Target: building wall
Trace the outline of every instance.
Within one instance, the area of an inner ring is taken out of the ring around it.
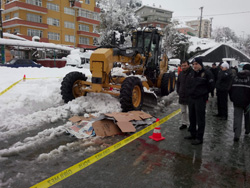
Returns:
[[[211,24],[210,20],[204,19],[202,20],[201,29],[201,38],[211,38]],[[200,20],[191,20],[193,21],[189,21],[185,23],[190,27],[191,27],[195,30],[196,36],[199,36],[200,24]]]
[[[170,23],[172,16],[173,11],[169,11],[161,8],[152,7],[148,6],[143,6],[140,8],[135,12],[137,16],[140,16],[140,24],[142,27],[146,26],[151,25],[155,27],[159,27],[164,28]]]
[[[57,44],[63,44],[77,47],[94,47],[93,42],[95,37],[99,37],[99,34],[93,33],[94,27],[100,24],[99,18],[100,9],[95,6],[95,0],[82,0],[83,3],[77,2],[71,7],[69,0],[40,0],[42,6],[34,5],[27,2],[39,2],[39,0],[25,0],[13,1],[9,0],[4,6],[3,17],[3,28],[4,32],[15,33],[19,33],[25,38],[31,40],[33,36],[30,36],[31,31],[38,30],[39,33],[34,35],[40,35],[41,41],[46,42],[51,42]],[[42,21],[39,23],[35,21],[28,21],[27,14],[30,14],[30,18],[34,16],[36,20],[42,18]],[[51,8],[47,8],[48,3],[57,9],[51,11]],[[65,9],[72,11],[72,14],[65,13]],[[81,24],[84,31],[79,31],[79,25]],[[83,14],[78,14],[83,10]],[[74,43],[74,37],[76,38]]]

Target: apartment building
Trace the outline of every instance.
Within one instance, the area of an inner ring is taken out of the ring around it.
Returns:
[[[186,35],[191,35],[191,36],[195,35],[196,32],[195,31],[193,28],[183,24],[180,24],[175,27],[175,28],[177,31]]]
[[[35,36],[40,37],[40,42],[48,42],[58,44],[62,44],[82,48],[94,48],[94,39],[100,36],[94,32],[95,27],[100,24],[99,17],[100,9],[96,5],[95,0],[42,0],[6,0],[3,6],[3,31],[16,34],[30,40]]]
[[[203,19],[201,25],[201,38],[211,38],[211,21],[207,19]],[[190,27],[192,27],[195,31],[195,35],[198,36],[199,36],[200,26],[200,21],[198,18],[197,20],[187,21],[186,24],[187,25]]]
[[[140,25],[141,27],[145,27],[151,25],[154,27],[158,27],[163,29],[170,23],[172,16],[173,12],[165,9],[154,7],[144,5],[135,11],[136,15],[140,17]]]

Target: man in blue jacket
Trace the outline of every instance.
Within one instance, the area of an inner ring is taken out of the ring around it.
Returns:
[[[189,117],[190,125],[189,130],[191,135],[184,138],[193,140],[191,145],[196,145],[201,144],[203,143],[203,139],[205,128],[205,118],[206,102],[208,99],[208,94],[213,90],[214,86],[214,79],[212,74],[209,70],[205,70],[203,66],[203,62],[201,58],[199,57],[198,57],[193,60],[193,70],[191,74],[190,78],[188,82],[188,99]]]
[[[239,141],[239,138],[241,134],[242,124],[242,118],[244,113],[245,125],[245,134],[249,134],[250,132],[250,64],[247,64],[243,66],[243,71],[237,73],[237,75],[233,80],[233,82],[229,92],[230,98],[230,99],[233,103],[234,107],[234,119],[233,123],[234,135],[234,140],[235,142]]]

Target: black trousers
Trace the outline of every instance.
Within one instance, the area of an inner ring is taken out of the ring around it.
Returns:
[[[220,116],[227,117],[228,115],[228,91],[218,91],[217,89],[217,103],[218,113]]]
[[[189,106],[189,115],[190,125],[189,130],[191,134],[191,136],[196,137],[196,139],[198,139],[202,141],[203,139],[205,128],[205,117],[206,101],[207,97],[205,96],[202,97],[194,99],[190,98],[189,101],[188,108]]]

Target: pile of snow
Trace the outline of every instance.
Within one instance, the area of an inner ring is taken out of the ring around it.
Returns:
[[[84,97],[80,97],[66,104],[63,102],[60,89],[62,80],[65,75],[70,72],[79,70],[89,77],[91,76],[89,69],[79,69],[71,67],[60,68],[12,68],[0,67],[0,92],[1,92],[17,81],[23,78],[24,73],[27,79],[21,82],[0,96],[0,120],[1,118],[0,127],[0,140],[3,140],[11,136],[15,136],[27,131],[36,129],[44,125],[64,120],[65,121],[73,115],[89,113],[97,115],[101,113],[107,113],[117,111],[117,112],[121,111],[119,100],[111,95],[105,94],[90,93]],[[53,129],[51,132],[58,131]],[[28,79],[30,78],[37,78],[35,79]]]

